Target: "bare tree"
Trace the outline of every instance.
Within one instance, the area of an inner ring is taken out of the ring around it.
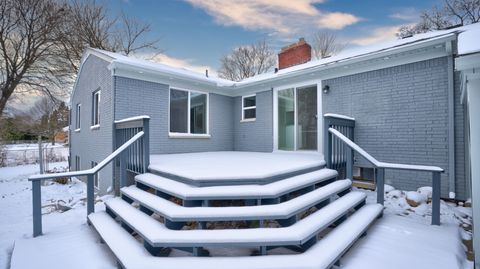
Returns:
[[[341,51],[346,47],[346,44],[339,42],[335,33],[331,31],[318,31],[313,35],[312,49],[315,59],[320,59],[332,56],[339,53]]]
[[[51,96],[52,94],[51,89],[52,85],[59,85],[62,78],[65,74],[61,68],[56,64],[58,57],[53,44],[58,38],[54,30],[63,23],[65,6],[53,0],[45,0],[41,1],[33,0],[0,0],[0,89],[1,93],[0,100],[0,115],[2,114],[8,101],[14,92],[23,86],[29,90],[37,90],[42,91]]]
[[[230,80],[237,81],[259,74],[267,72],[270,69],[276,64],[276,58],[274,53],[267,44],[265,40],[263,40],[256,43],[235,48],[230,54],[226,55],[221,58],[221,66],[218,72],[219,76]]]
[[[141,50],[148,49],[155,51],[159,51],[157,45],[159,39],[146,40],[144,37],[152,30],[150,24],[142,22],[134,18],[128,17],[123,12],[120,16],[112,17],[107,7],[92,0],[80,1],[82,0],[72,0],[69,5],[68,14],[69,20],[60,30],[62,37],[60,44],[62,51],[63,57],[74,73],[78,71],[81,57],[85,48],[90,47],[121,53],[127,55]]]
[[[400,37],[407,37],[415,34],[428,32],[428,31],[444,29],[449,27],[466,25],[478,22],[480,21],[480,0],[445,0],[443,6],[433,6],[430,10],[426,10],[421,13],[419,23],[411,26],[402,26],[397,34]]]

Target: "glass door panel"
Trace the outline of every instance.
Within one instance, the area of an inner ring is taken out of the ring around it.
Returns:
[[[294,89],[292,88],[278,91],[278,150],[295,150],[295,137],[295,98]]]
[[[297,121],[297,133],[296,137],[297,141],[297,150],[317,150],[317,86],[309,86],[308,87],[298,88],[296,93]]]

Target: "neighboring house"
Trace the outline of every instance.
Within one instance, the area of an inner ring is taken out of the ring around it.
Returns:
[[[86,49],[71,100],[70,150],[72,170],[87,169],[100,162],[115,149],[114,121],[140,115],[150,115],[150,154],[214,151],[324,151],[323,115],[327,113],[343,114],[355,118],[355,142],[379,159],[391,162],[434,165],[446,169],[442,176],[442,197],[465,200],[471,197],[468,145],[464,131],[469,123],[467,114],[478,113],[478,105],[466,107],[464,100],[470,98],[478,100],[474,90],[462,95],[462,90],[469,87],[479,87],[469,77],[478,77],[468,64],[465,70],[458,69],[466,59],[475,58],[473,65],[479,64],[477,50],[473,49],[465,55],[461,52],[463,35],[479,35],[480,23],[454,29],[432,32],[346,52],[334,57],[311,61],[309,45],[302,40],[283,49],[279,56],[280,67],[273,72],[234,82],[156,63],[131,58],[114,53],[95,49]],[[386,182],[398,188],[408,190],[430,185],[431,177],[420,173],[401,171],[387,171]],[[95,182],[102,193],[112,186],[115,172],[111,165],[102,171]],[[371,180],[372,168],[364,160],[356,157],[357,176]]]

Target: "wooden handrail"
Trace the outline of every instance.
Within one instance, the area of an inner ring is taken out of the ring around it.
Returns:
[[[357,152],[375,167],[377,198],[377,203],[384,204],[384,185],[385,169],[392,169],[416,171],[432,172],[432,225],[440,225],[440,203],[441,181],[440,173],[444,173],[444,169],[436,166],[432,166],[416,165],[381,162],[376,159],[355,143],[340,132],[333,128],[329,128],[328,132],[332,134],[349,147],[347,150],[347,155],[350,156],[347,160],[347,170],[347,175],[353,175],[353,151]],[[330,147],[332,138],[330,135],[327,141],[327,147]],[[328,159],[330,156],[326,156]]]
[[[41,198],[41,181],[49,179],[64,177],[83,176],[87,176],[87,215],[94,212],[94,177],[97,173],[121,154],[130,146],[139,139],[144,136],[144,132],[140,131],[108,156],[101,162],[94,167],[86,170],[52,174],[32,175],[27,179],[32,182],[32,196],[33,218],[33,236],[35,237],[42,234]]]

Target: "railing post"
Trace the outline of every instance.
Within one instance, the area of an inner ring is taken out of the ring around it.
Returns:
[[[346,166],[346,178],[353,180],[353,151],[349,146],[345,147],[347,152],[346,157],[347,161]]]
[[[143,167],[143,173],[147,173],[148,171],[148,166],[150,162],[149,140],[149,118],[144,118],[143,121],[143,127],[144,135],[142,139],[143,139]]]
[[[127,159],[127,155],[126,151],[125,151],[120,154],[120,168],[119,166],[120,172],[119,170],[120,178],[120,189],[126,186],[127,177],[126,168]]]
[[[36,237],[42,234],[42,226],[41,205],[41,181],[39,180],[35,180],[33,181],[32,182],[32,200],[33,210],[32,214],[33,218],[33,236]]]
[[[324,121],[324,152],[325,156],[324,157],[326,161],[326,167],[328,168],[332,168],[332,135],[329,131],[328,128],[329,130],[330,123],[328,118],[325,118]]]
[[[377,195],[377,203],[384,205],[384,180],[385,172],[384,168],[376,168],[375,172],[376,174],[376,179],[377,187],[376,185]]]
[[[432,225],[440,225],[440,203],[441,183],[441,177],[440,172],[432,172]]]
[[[88,174],[87,177],[87,215],[94,213],[94,174]]]

